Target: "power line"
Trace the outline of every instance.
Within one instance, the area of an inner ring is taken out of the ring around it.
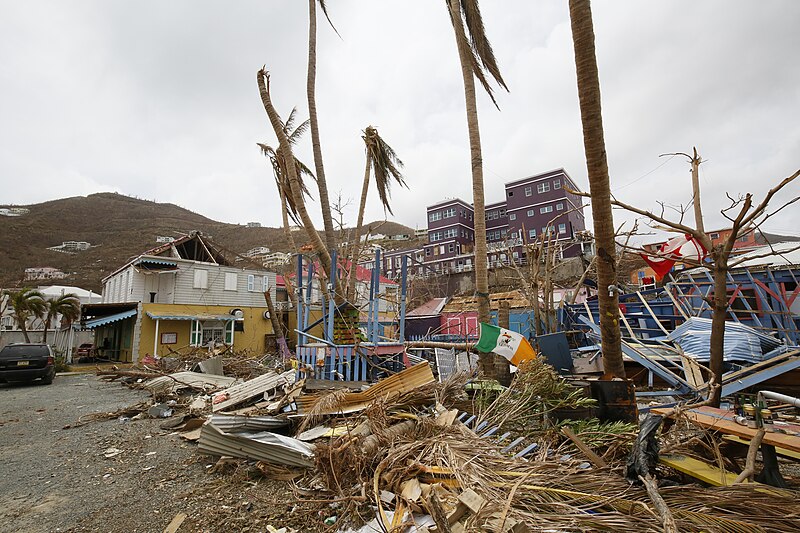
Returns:
[[[678,154],[671,154],[670,157],[654,168],[648,172],[643,175],[624,185],[614,188],[613,192],[619,191],[619,190],[629,186],[643,179],[656,171],[665,165],[674,158]]]

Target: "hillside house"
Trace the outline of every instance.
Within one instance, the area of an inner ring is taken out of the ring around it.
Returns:
[[[188,346],[207,346],[214,342],[231,345],[237,350],[248,350],[258,353],[263,352],[273,331],[266,310],[264,291],[270,291],[272,298],[276,299],[276,276],[273,272],[235,267],[201,232],[193,233],[148,251],[130,260],[104,279],[102,304],[84,306],[82,326],[95,331],[95,342],[102,355],[114,360],[135,362],[148,354],[162,356]]]

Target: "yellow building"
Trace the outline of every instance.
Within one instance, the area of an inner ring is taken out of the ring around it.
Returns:
[[[274,301],[276,297],[276,274],[264,270],[235,267],[207,239],[197,232],[144,253],[129,262],[104,279],[103,302],[83,307],[83,328],[95,330],[95,344],[100,356],[119,361],[135,362],[148,355],[164,356],[195,346],[228,345],[237,351],[247,350],[255,354],[263,354],[268,346],[268,338],[274,334],[267,310],[264,292],[269,291]]]

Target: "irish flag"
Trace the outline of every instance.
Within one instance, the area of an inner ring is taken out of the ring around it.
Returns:
[[[493,352],[506,358],[512,365],[517,366],[522,362],[536,357],[536,353],[526,338],[522,335],[512,331],[487,324],[481,322],[479,342],[475,345],[475,349],[486,353]]]

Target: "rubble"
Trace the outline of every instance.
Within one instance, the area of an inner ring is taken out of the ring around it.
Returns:
[[[208,471],[243,462],[267,478],[292,481],[299,500],[316,508],[316,530],[433,532],[488,531],[492,532],[621,530],[716,531],[797,531],[796,490],[771,488],[759,483],[734,483],[737,477],[753,475],[751,460],[743,469],[730,462],[714,473],[712,456],[702,457],[690,449],[702,441],[706,449],[740,446],[691,424],[710,414],[699,403],[659,414],[679,420],[668,430],[651,423],[634,446],[638,431],[635,424],[601,421],[591,417],[596,404],[584,387],[571,385],[540,358],[520,366],[510,388],[473,380],[464,372],[438,382],[426,360],[355,392],[341,386],[318,392],[325,383],[317,380],[308,392],[292,371],[280,373],[264,368],[261,375],[223,386],[217,381],[194,381],[183,372],[157,377],[157,390],[170,396],[172,405],[139,406],[139,413],[172,408],[178,415],[161,425],[196,443],[198,453],[226,459]],[[763,434],[764,441],[790,451],[800,437],[777,431]],[[794,428],[778,408],[774,417],[774,428]],[[705,427],[714,429],[729,415],[717,411]],[[733,434],[747,442],[752,430],[742,425]],[[712,487],[686,484],[686,474]],[[633,467],[625,479],[625,460],[630,454]],[[277,531],[287,525],[273,520],[269,527]],[[188,388],[171,386],[180,380],[192,383]],[[225,376],[199,374],[214,380]]]

